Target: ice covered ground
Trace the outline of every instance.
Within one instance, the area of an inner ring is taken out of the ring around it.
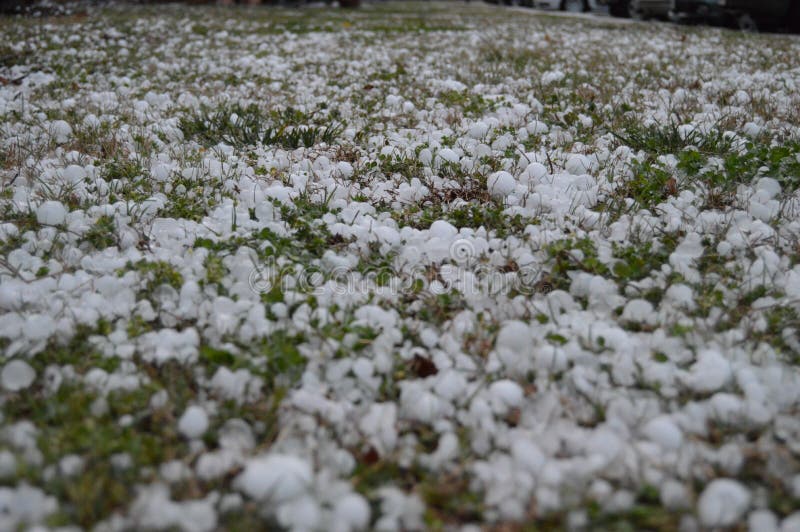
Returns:
[[[405,530],[537,525],[697,529],[740,524],[761,531],[800,528],[800,304],[800,41],[796,37],[743,35],[721,30],[558,18],[465,4],[384,4],[355,11],[161,7],[101,11],[88,17],[0,20],[0,347],[0,528],[182,529]]]

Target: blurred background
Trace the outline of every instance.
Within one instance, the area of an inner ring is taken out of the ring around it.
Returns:
[[[800,0],[482,0],[488,4],[496,5],[498,9],[505,8],[534,9],[555,11],[578,15],[583,14],[639,20],[656,20],[692,24],[708,24],[725,26],[751,32],[760,31],[779,31],[800,32]],[[146,4],[169,3],[230,5],[317,6],[356,8],[362,6],[362,0],[178,0],[66,0],[0,0],[0,15],[54,15],[89,11],[99,6],[110,4]],[[454,8],[464,1],[453,0]],[[365,4],[382,0],[364,0]]]

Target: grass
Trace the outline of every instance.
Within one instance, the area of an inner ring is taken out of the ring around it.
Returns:
[[[682,132],[676,122],[663,125],[652,125],[645,127],[632,123],[619,132],[611,132],[618,142],[643,154],[631,166],[631,176],[615,193],[615,198],[631,198],[636,207],[652,210],[672,196],[677,196],[682,189],[705,190],[707,208],[720,208],[731,204],[737,185],[751,183],[760,176],[768,176],[777,180],[787,194],[800,187],[800,143],[795,140],[744,139],[737,145],[717,128],[703,134],[697,130]],[[677,160],[674,170],[662,162],[665,155],[674,155]]]
[[[504,376],[492,354],[502,320],[519,318],[536,330],[536,354],[582,349],[602,382],[672,402],[641,377],[629,386],[615,382],[609,346],[583,345],[574,331],[537,307],[556,289],[570,292],[576,271],[609,279],[626,298],[644,298],[658,309],[671,285],[686,284],[693,290],[695,309],[658,328],[691,353],[710,341],[730,345],[733,330],[747,334],[732,347],[794,365],[798,362],[797,311],[775,285],[742,283],[758,246],[770,246],[790,268],[800,263],[800,247],[786,236],[791,196],[800,186],[799,114],[789,95],[781,103],[760,94],[786,94],[797,53],[792,40],[659,25],[612,26],[609,22],[534,15],[480,5],[424,4],[378,2],[356,11],[169,6],[107,7],[86,17],[0,19],[0,69],[22,68],[55,76],[51,83],[28,87],[0,111],[0,218],[15,229],[0,242],[2,276],[25,277],[32,294],[68,273],[102,271],[106,257],[119,250],[118,275],[135,286],[136,311],[75,328],[69,341],[48,343],[29,361],[40,378],[24,393],[2,393],[3,422],[32,421],[44,464],[26,464],[21,450],[13,448],[19,471],[3,485],[30,482],[57,498],[61,507],[46,524],[91,527],[115,513],[125,513],[138,485],[157,481],[159,464],[175,458],[191,468],[198,455],[175,428],[186,405],[207,400],[217,408],[202,444],[215,451],[221,421],[238,416],[256,430],[260,454],[291,438],[296,414],[286,399],[309,367],[316,377],[350,358],[374,358],[383,349],[393,358],[367,385],[350,373],[324,391],[330,401],[399,401],[401,381],[439,378],[442,353],[461,350],[477,369],[463,370],[471,380],[487,383]],[[420,497],[425,527],[438,531],[488,519],[496,512],[473,482],[469,467],[481,458],[460,418],[450,419],[461,439],[456,467],[434,472],[396,452],[379,457],[362,436],[310,415],[318,425],[314,438],[328,438],[356,458],[355,471],[341,478],[366,497],[378,518],[380,488],[393,485]],[[479,304],[456,289],[433,295],[426,287],[444,274],[436,261],[404,271],[398,249],[336,232],[330,219],[350,230],[353,224],[389,225],[414,241],[438,219],[485,236],[492,248],[481,261],[509,274],[521,268],[501,248],[520,242],[543,273],[531,294],[512,292]],[[547,158],[548,173],[559,174],[569,154],[601,155],[611,153],[591,175],[601,182],[598,204],[586,207],[604,216],[593,226],[572,205],[564,212],[525,213],[487,195],[486,176],[501,169],[519,175],[529,153]],[[692,281],[675,272],[670,257],[688,232],[693,208],[728,214],[748,211],[739,191],[764,176],[781,184],[781,214],[765,224],[777,234],[725,256],[717,250],[728,226],[707,237]],[[590,529],[673,530],[682,517],[662,508],[657,488],[636,483],[634,506],[611,514],[594,500],[574,498]],[[168,328],[194,328],[201,337],[194,366],[148,364],[136,346],[142,335]],[[262,225],[254,210],[221,229],[213,211],[228,201],[252,207],[264,185],[290,186],[303,173],[310,179],[292,198],[274,202],[275,221]],[[353,278],[368,278],[370,288],[356,298],[326,302],[302,276],[341,281],[322,258],[331,252],[348,260]],[[207,387],[218,370],[245,371],[260,383],[262,394],[255,400],[232,400]],[[776,482],[763,459],[746,462],[742,480],[769,488],[769,506],[785,517],[797,504]],[[90,223],[43,228],[27,198],[59,200]],[[153,217],[188,220],[186,250],[167,249],[147,237]],[[574,366],[551,373],[544,367],[513,378],[528,390],[543,381],[569,405]],[[278,282],[256,297],[242,292],[244,254],[254,257],[253,268],[280,265]],[[439,434],[432,427],[402,419],[397,426],[400,440],[418,455],[434,451]],[[96,370],[142,378],[139,389],[104,393],[84,387],[79,379]],[[260,506],[247,501],[240,511],[220,515],[220,529],[278,528],[279,523],[260,518]],[[218,480],[172,484],[174,499],[198,499],[213,491],[232,492],[235,469]],[[358,323],[353,308],[368,303],[397,312],[397,332]],[[580,397],[575,412],[561,420],[591,429],[607,419],[603,402]],[[526,523],[497,523],[497,529],[544,530],[568,526],[568,513],[539,514],[533,506]],[[323,158],[352,165],[353,175],[336,179],[337,190],[322,187],[326,174],[298,164]],[[193,281],[200,287],[200,318],[173,315],[175,297]],[[253,309],[222,334],[207,316],[217,304]],[[96,171],[80,184],[52,183],[47,176],[77,162]],[[645,342],[655,330],[620,321],[621,307],[602,318]],[[708,131],[680,127],[711,108],[727,110]],[[82,457],[84,471],[75,477],[51,473],[66,453]],[[42,377],[50,366],[75,371],[55,392],[45,388]],[[742,94],[716,62],[736,66],[737,80],[768,72]],[[45,134],[50,120],[67,120],[74,134],[59,144]],[[507,428],[526,430],[526,412],[522,409],[491,419]],[[445,146],[474,157],[474,167],[434,159]],[[120,335],[135,347],[130,359],[108,355],[105,343],[119,344]],[[675,361],[661,345],[641,355],[665,369]],[[466,132],[477,119],[493,124],[483,139],[467,139]],[[419,182],[428,195],[403,200],[397,187]],[[353,200],[376,208],[374,214],[350,219]],[[664,212],[684,209],[678,228],[662,226]],[[548,125],[548,133],[521,134],[534,119]],[[167,406],[154,407],[149,400],[161,390],[170,394]],[[747,136],[745,120],[766,124],[762,133]],[[442,80],[463,82],[465,90],[440,90]],[[168,159],[166,177],[154,180],[153,168]],[[112,457],[129,455],[132,467],[114,467]],[[385,296],[399,279],[403,288],[394,301]],[[721,440],[749,436],[713,429]],[[387,96],[414,104],[389,109]],[[448,344],[428,347],[431,330]],[[701,202],[687,204],[683,192],[699,194]],[[443,333],[473,324],[463,337]],[[432,151],[434,164],[421,161],[423,149]],[[148,206],[154,198],[164,203],[155,213]],[[624,146],[635,154],[614,160]],[[130,230],[140,239],[130,247]]]
[[[264,145],[295,149],[299,147],[309,148],[320,143],[333,144],[344,129],[344,125],[332,119],[324,126],[308,125],[315,113],[308,114],[292,108],[265,113],[254,104],[244,107],[238,104],[222,104],[211,109],[204,109],[181,119],[180,128],[185,138],[195,140],[208,148],[222,142],[239,149],[250,146]]]
[[[475,229],[483,228],[500,238],[504,238],[510,235],[521,235],[526,227],[530,224],[535,224],[535,220],[527,218],[519,214],[511,215],[505,214],[502,206],[489,204],[490,205],[476,203],[460,204],[453,206],[442,203],[434,203],[429,206],[422,207],[414,205],[400,211],[393,212],[392,217],[402,226],[408,226],[420,229],[428,229],[432,223],[438,220],[445,220],[457,227],[463,227]]]

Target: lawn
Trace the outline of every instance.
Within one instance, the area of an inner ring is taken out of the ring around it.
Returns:
[[[194,6],[114,7],[54,18],[0,18],[0,530],[45,526],[55,529],[290,530],[530,530],[566,528],[673,530],[680,527],[800,527],[800,173],[800,37],[598,18],[566,17],[479,3],[370,3],[357,10]]]

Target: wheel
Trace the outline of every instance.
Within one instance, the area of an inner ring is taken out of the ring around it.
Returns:
[[[758,26],[756,22],[749,13],[743,13],[736,16],[736,24],[739,29],[744,32],[753,33],[758,32]]]
[[[792,4],[788,13],[788,30],[791,32],[800,33],[800,0],[795,0]]]
[[[627,18],[629,17],[628,7],[626,2],[622,1],[617,1],[609,4],[609,14],[614,17]]]
[[[645,20],[648,18],[646,14],[642,9],[639,0],[628,0],[627,7],[628,15],[631,19],[638,20]]]
[[[588,7],[583,0],[562,0],[560,8],[563,11],[578,13],[580,13],[588,11]]]

